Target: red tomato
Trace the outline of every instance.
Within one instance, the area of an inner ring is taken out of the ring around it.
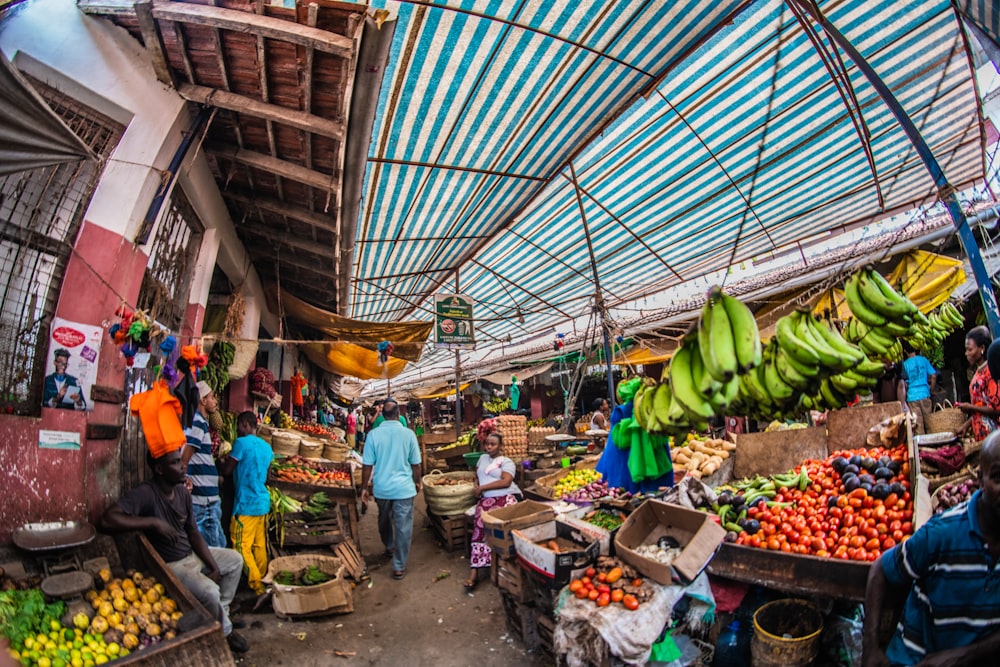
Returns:
[[[589,591],[587,595],[588,599],[593,600],[597,600],[600,595],[600,593],[595,589],[593,589]]]
[[[585,571],[585,576],[588,578],[592,579],[596,576],[597,572],[595,568],[593,567],[588,567]]]
[[[623,597],[622,603],[625,607],[630,610],[634,610],[638,609],[639,605],[638,599],[634,595],[628,594]]]
[[[598,606],[609,606],[611,599],[610,592],[606,592],[608,593],[603,593],[598,597],[596,601]]]

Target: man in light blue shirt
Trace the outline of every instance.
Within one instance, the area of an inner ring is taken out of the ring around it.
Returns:
[[[378,530],[387,554],[392,556],[393,568],[393,578],[399,580],[405,576],[413,529],[413,509],[414,499],[421,487],[421,457],[416,435],[399,421],[399,405],[394,399],[385,399],[382,410],[385,421],[371,430],[367,436],[363,454],[362,485],[362,502],[367,503],[369,495],[368,486],[371,481],[378,510]]]
[[[917,418],[916,432],[921,434],[925,432],[924,426],[926,418],[932,413],[932,395],[936,387],[937,372],[928,360],[923,356],[918,354],[909,344],[903,343],[906,358],[903,362],[901,380],[905,382],[906,392],[906,401],[910,410]]]

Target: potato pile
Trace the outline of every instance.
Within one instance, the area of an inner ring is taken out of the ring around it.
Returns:
[[[687,474],[697,479],[710,476],[719,470],[724,462],[736,448],[735,444],[725,440],[712,438],[701,440],[689,433],[682,446],[671,448],[671,456],[675,469],[687,469]]]
[[[496,423],[496,431],[503,437],[503,446],[502,451],[503,455],[515,460],[526,458],[528,445],[527,428],[527,418],[523,415],[500,415],[494,418]]]

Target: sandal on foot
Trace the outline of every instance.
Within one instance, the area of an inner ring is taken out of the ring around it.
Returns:
[[[404,578],[406,574],[406,570],[404,569],[405,570],[393,571],[392,575],[393,579],[398,580],[400,580]]]
[[[478,582],[477,580],[470,580],[465,580],[464,584],[465,592],[470,593],[474,590]]]

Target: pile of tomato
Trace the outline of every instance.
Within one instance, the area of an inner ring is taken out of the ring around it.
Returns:
[[[623,580],[623,568],[615,567],[606,572],[591,567],[586,569],[584,576],[579,579],[572,580],[569,585],[569,589],[578,599],[588,599],[592,601],[599,607],[605,607],[613,603],[620,603],[627,609],[633,611],[639,608],[642,594],[643,580],[637,577],[630,580]]]
[[[879,448],[836,451],[824,461],[808,460],[804,462],[810,482],[803,492],[797,487],[781,488],[770,503],[759,503],[747,509],[746,518],[758,521],[761,527],[752,535],[743,530],[736,538],[736,544],[784,552],[858,561],[874,561],[885,551],[906,540],[913,532],[913,504],[909,479],[909,468],[905,445],[890,449]],[[902,494],[891,493],[883,499],[874,498],[864,487],[847,491],[832,462],[838,457],[849,458],[854,455],[877,458],[884,456],[899,462],[899,471],[891,481],[900,483],[905,489]]]

